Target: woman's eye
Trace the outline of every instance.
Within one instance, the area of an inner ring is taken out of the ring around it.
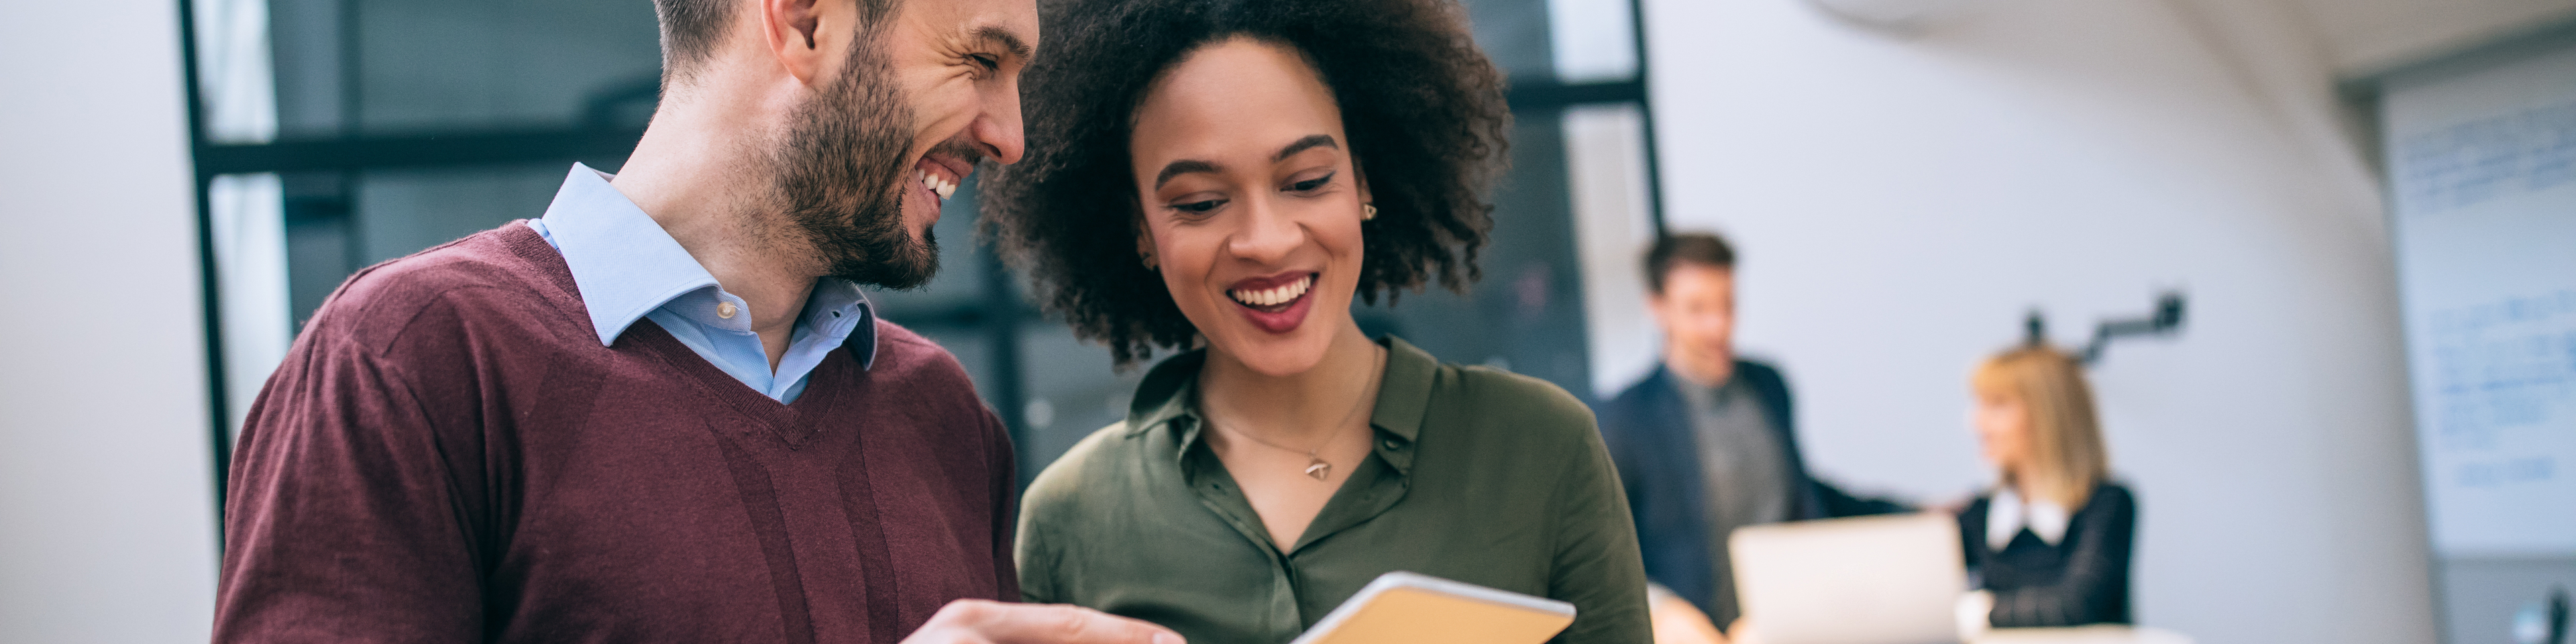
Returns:
[[[1218,199],[1172,204],[1171,207],[1182,212],[1192,214],[1203,214],[1211,211],[1223,205],[1226,200]]]
[[[1321,177],[1292,183],[1290,189],[1297,192],[1311,192],[1322,188],[1329,184],[1334,175],[1328,174]]]

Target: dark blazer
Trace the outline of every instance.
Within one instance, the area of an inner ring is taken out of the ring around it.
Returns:
[[[2134,538],[2136,505],[2132,493],[2117,483],[2101,482],[2082,508],[2072,512],[2066,534],[2052,547],[2024,528],[1999,552],[1987,544],[1987,522],[1993,494],[1980,496],[1958,515],[1966,563],[1979,577],[1978,585],[1994,594],[1996,603],[1989,617],[1993,627],[2051,627],[2130,622],[2129,579]]]
[[[1662,367],[1596,409],[1599,425],[1622,480],[1636,525],[1647,576],[1708,613],[1716,588],[1704,479],[1694,429],[1669,369]],[[1770,414],[1787,462],[1785,469],[1791,481],[1790,519],[1797,520],[1902,512],[1910,509],[1892,502],[1854,497],[1809,476],[1797,444],[1791,395],[1779,371],[1759,362],[1738,360],[1732,377],[1745,381]]]

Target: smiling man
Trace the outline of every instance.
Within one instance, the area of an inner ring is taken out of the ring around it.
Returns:
[[[939,206],[983,159],[1010,164],[1022,154],[1017,78],[1039,39],[1030,0],[656,0],[664,41],[665,100],[619,176],[576,165],[543,215],[362,271],[320,308],[249,414],[234,464],[215,637],[218,642],[1180,642],[1166,630],[1077,608],[1002,604],[1019,596],[1012,556],[1013,453],[1005,433],[952,355],[903,328],[875,319],[861,286],[912,287],[933,275]]]

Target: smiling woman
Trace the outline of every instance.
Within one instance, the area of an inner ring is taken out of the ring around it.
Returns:
[[[1380,216],[1368,224],[1369,243],[1355,292],[1363,301],[1436,282],[1455,291],[1477,278],[1475,260],[1490,225],[1484,194],[1502,168],[1510,123],[1500,74],[1476,47],[1456,5],[1448,2],[1236,2],[1065,0],[1041,3],[1051,52],[1023,77],[1028,162],[1001,169],[985,183],[985,231],[996,236],[1013,262],[1033,275],[1035,295],[1085,336],[1108,344],[1121,365],[1142,360],[1157,348],[1186,348],[1197,333],[1134,250],[1141,194],[1107,187],[1133,185],[1140,176],[1129,160],[1134,126],[1147,89],[1186,54],[1226,36],[1266,34],[1265,40],[1294,43],[1315,81],[1324,83],[1345,135],[1336,145],[1365,171]],[[1257,104],[1245,97],[1213,96],[1239,109]]]
[[[1041,300],[1128,365],[1159,349],[1188,349],[1152,368],[1121,421],[1083,440],[1037,478],[1027,493],[1018,542],[1024,596],[1033,602],[1070,603],[1162,623],[1194,641],[1279,642],[1294,637],[1379,574],[1401,569],[1568,601],[1580,612],[1561,642],[1644,642],[1644,578],[1623,497],[1588,411],[1576,398],[1543,381],[1484,368],[1446,365],[1397,338],[1369,339],[1352,318],[1351,303],[1439,282],[1454,289],[1473,281],[1491,207],[1481,199],[1505,148],[1500,75],[1470,41],[1459,6],[1445,0],[1202,2],[1173,0],[1069,0],[1042,4],[1052,54],[1027,70],[1028,159],[988,178],[984,222],[1013,262],[1030,272]]]

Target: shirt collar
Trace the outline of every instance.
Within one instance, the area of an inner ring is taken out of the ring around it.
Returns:
[[[1409,447],[1417,438],[1424,420],[1439,363],[1433,356],[1391,335],[1381,340],[1389,352],[1370,423],[1382,437],[1374,451],[1400,472],[1409,472],[1413,454]],[[1200,437],[1203,423],[1195,408],[1197,377],[1205,362],[1205,349],[1194,349],[1167,359],[1149,370],[1131,402],[1126,428],[1130,437],[1167,424],[1178,433],[1176,459],[1184,459]]]
[[[541,220],[545,237],[564,257],[601,344],[610,345],[640,318],[690,293],[708,289],[711,296],[695,302],[693,319],[713,325],[712,311],[722,290],[715,278],[653,219],[608,182],[614,177],[576,162]],[[872,365],[874,353],[872,306],[857,283],[827,277],[818,279],[800,315],[799,326],[839,347],[850,334],[863,328],[870,331],[858,345],[846,345],[864,370]]]
[[[2047,500],[2023,500],[2011,486],[2003,486],[1991,498],[1988,510],[1986,532],[1987,545],[1994,551],[2002,551],[2019,532],[2026,528],[2047,545],[2056,546],[2062,541],[2071,521],[2071,514],[2063,505]]]
[[[845,346],[864,371],[872,366],[875,355],[874,327],[875,319],[871,303],[859,285],[839,278],[825,277],[818,279],[808,298],[807,305],[802,314],[801,324],[812,333],[831,339],[834,345]],[[856,332],[863,342],[853,345],[844,343]]]
[[[611,176],[576,163],[542,218],[551,239],[567,263],[601,344],[609,345],[633,323],[670,300],[692,291],[718,286],[713,276],[654,220],[608,182]]]

